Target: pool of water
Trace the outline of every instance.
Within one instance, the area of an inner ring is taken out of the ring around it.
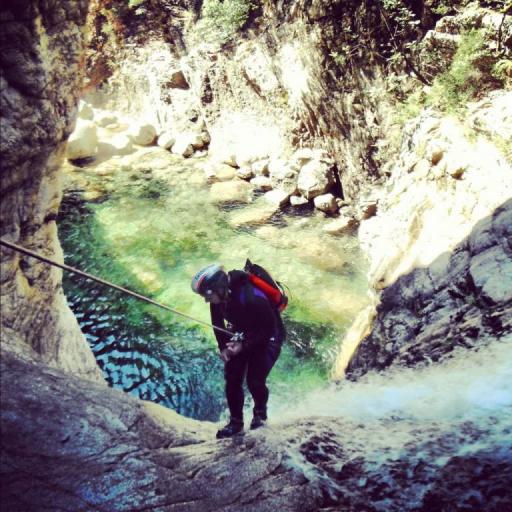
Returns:
[[[243,268],[246,258],[263,265],[289,289],[290,304],[284,314],[289,338],[269,379],[272,392],[270,404],[298,405],[304,394],[325,385],[345,332],[354,318],[367,304],[366,266],[354,237],[333,237],[323,233],[324,215],[310,210],[276,212],[266,223],[246,224],[238,222],[241,214],[262,207],[263,198],[255,196],[249,205],[214,204],[204,170],[205,161],[200,159],[184,160],[158,148],[149,148],[131,156],[86,165],[81,168],[70,166],[66,168],[66,191],[59,215],[59,234],[67,263],[139,292],[201,320],[210,322],[207,304],[190,291],[190,279],[199,268],[212,262],[220,262],[226,269]],[[225,411],[222,365],[217,355],[215,339],[210,329],[72,275],[66,275],[64,281],[65,292],[108,382],[137,396],[160,403],[190,417],[217,421]]]

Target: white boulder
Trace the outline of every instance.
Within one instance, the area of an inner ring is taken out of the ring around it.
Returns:
[[[133,143],[138,145],[145,146],[149,145],[153,143],[155,139],[157,134],[156,130],[154,126],[150,124],[141,124],[136,122],[129,128],[129,133],[132,139]]]
[[[298,170],[284,159],[274,159],[269,164],[269,173],[272,185],[273,188],[282,190],[288,193],[289,196],[296,194],[297,190]]]
[[[290,194],[282,189],[275,189],[265,193],[264,196],[265,200],[272,204],[278,205],[280,207],[285,205],[289,202]]]
[[[175,144],[176,140],[176,138],[174,134],[169,131],[163,131],[159,136],[157,140],[157,145],[165,149],[169,149]]]
[[[252,167],[242,167],[238,169],[237,168],[236,175],[240,178],[245,180],[249,180],[254,177],[254,173],[251,168]]]
[[[257,175],[261,175],[268,176],[269,174],[269,163],[268,159],[261,159],[263,160],[258,160],[252,163],[251,166],[251,170]]]
[[[176,138],[176,140],[171,149],[172,153],[185,157],[190,157],[194,152],[194,148],[188,135],[189,134],[179,134]]]
[[[303,196],[297,195],[292,195],[290,198],[290,204],[293,206],[302,206],[309,203],[309,201],[305,198]]]
[[[267,191],[271,190],[272,188],[272,184],[270,178],[263,176],[258,176],[250,180],[250,184],[254,186],[256,190]]]
[[[308,199],[312,199],[317,196],[324,194],[334,185],[335,181],[331,165],[319,160],[311,160],[302,167],[299,173],[297,182],[298,188],[302,195]]]
[[[335,213],[338,211],[338,207],[335,196],[329,193],[328,194],[324,194],[314,197],[313,201],[316,208],[324,212],[329,213]]]
[[[98,144],[97,127],[93,122],[86,120],[78,119],[74,132],[70,136],[67,143],[66,156],[69,160],[91,157],[96,156],[98,151]]]

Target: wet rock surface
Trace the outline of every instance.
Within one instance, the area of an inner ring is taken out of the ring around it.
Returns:
[[[337,418],[315,418],[269,427],[222,441],[214,440],[215,424],[186,419],[169,410],[42,365],[35,365],[5,350],[2,355],[2,448],[0,496],[6,510],[20,512],[52,509],[95,511],[171,510],[194,511],[309,511],[326,510],[414,512],[463,510],[473,512],[505,511],[512,506],[509,490],[512,483],[512,447],[505,440],[489,450],[494,435],[506,439],[510,426],[503,420],[491,419],[482,425],[468,421],[450,424],[438,424],[428,421],[419,422],[402,417],[360,422]]]
[[[450,253],[441,254],[430,266],[416,269],[400,278],[382,292],[376,320],[371,334],[362,341],[347,369],[347,375],[351,378],[356,378],[372,369],[382,370],[393,364],[411,366],[438,361],[458,347],[473,347],[512,336],[512,200],[508,200],[489,217],[482,219],[467,238]]]
[[[283,452],[276,443],[267,444],[255,435],[219,442],[214,440],[215,428],[213,424],[188,420],[160,406],[132,398],[118,391],[107,389],[103,386],[69,376],[55,369],[21,360],[5,350],[2,355],[2,423],[1,494],[2,506],[11,511],[44,510],[124,511],[143,510],[236,511],[313,510],[313,492],[304,476],[284,463]]]

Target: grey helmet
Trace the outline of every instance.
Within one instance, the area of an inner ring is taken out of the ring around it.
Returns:
[[[196,273],[191,282],[191,287],[194,292],[204,296],[212,293],[215,291],[223,291],[227,289],[228,283],[228,277],[223,268],[217,264],[211,264]]]

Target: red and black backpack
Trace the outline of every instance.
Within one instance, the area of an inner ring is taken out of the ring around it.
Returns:
[[[244,270],[248,275],[250,283],[264,293],[272,305],[280,312],[284,311],[288,304],[288,298],[281,283],[273,279],[269,272],[259,265],[253,263],[247,258],[245,265]]]

